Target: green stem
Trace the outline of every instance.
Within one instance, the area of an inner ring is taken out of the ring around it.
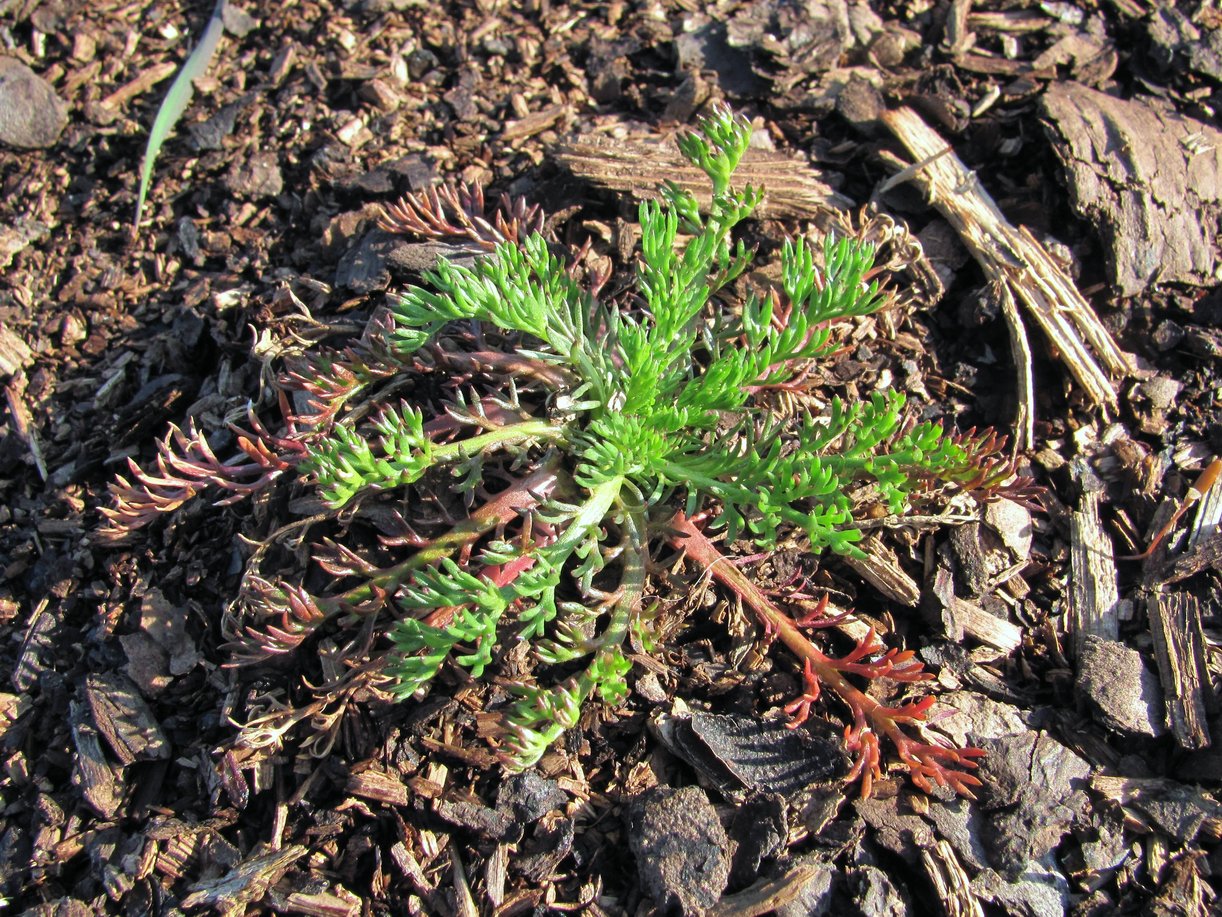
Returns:
[[[508,425],[455,442],[432,446],[430,454],[434,464],[443,464],[459,460],[478,453],[537,440],[558,441],[563,437],[565,428],[549,421],[536,419]]]

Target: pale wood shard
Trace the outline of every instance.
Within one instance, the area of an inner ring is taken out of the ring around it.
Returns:
[[[775,878],[762,879],[743,891],[724,896],[709,912],[709,917],[759,917],[777,910],[797,900],[811,883],[827,873],[826,867],[814,864],[798,864]]]
[[[932,591],[941,610],[942,623],[947,639],[958,642],[968,637],[1008,654],[1018,648],[1022,642],[1023,632],[1020,627],[988,611],[976,603],[956,595],[952,572],[949,567],[939,565],[936,573]]]
[[[33,358],[33,351],[23,339],[9,329],[4,323],[0,321],[0,375],[12,375],[29,364]]]
[[[343,888],[338,892],[292,892],[282,898],[285,912],[306,915],[310,917],[354,917],[361,913],[361,902],[350,892]]]
[[[857,546],[868,556],[864,559],[848,556],[841,557],[842,561],[889,599],[909,607],[916,607],[920,598],[920,588],[918,583],[903,569],[895,552],[875,535],[870,535]]]
[[[1192,750],[1211,747],[1211,736],[1206,722],[1210,708],[1217,709],[1217,699],[1213,692],[1205,656],[1205,644],[1198,603],[1195,597],[1184,593],[1156,593],[1149,598],[1148,615],[1153,638],[1155,658],[1166,698],[1171,727],[1176,740],[1183,748]]]
[[[1179,115],[1157,99],[1124,100],[1071,81],[1052,82],[1041,98],[1042,113],[1060,141],[1052,146],[1064,168],[1074,210],[1097,227],[1106,249],[1108,278],[1124,296],[1140,295],[1156,282],[1213,284],[1218,252],[1218,221],[1222,214],[1222,133],[1206,123]]]
[[[369,769],[357,774],[352,774],[347,781],[347,791],[353,795],[392,805],[407,805],[410,798],[409,788],[395,775],[377,769]]]
[[[560,145],[554,151],[555,159],[577,176],[602,187],[630,194],[639,199],[657,199],[659,187],[669,180],[693,195],[702,206],[707,206],[711,199],[707,176],[683,157],[673,139],[627,140],[588,138]],[[755,215],[767,218],[811,219],[821,215],[847,209],[852,202],[823,182],[806,160],[786,153],[750,149],[744,156],[735,174],[736,182],[764,188],[766,195]]]
[[[922,862],[942,904],[943,913],[960,917],[984,917],[983,909],[971,886],[971,881],[965,869],[960,863],[953,847],[945,839],[939,839],[932,848],[924,848],[920,851]]]
[[[1015,423],[1015,446],[1021,453],[1035,448],[1035,408],[1034,363],[1029,341],[1010,287],[1003,283],[992,284],[993,293],[999,301],[1010,339],[1012,356],[1014,360],[1018,377],[1017,384],[1017,401]]]
[[[949,220],[991,281],[1007,285],[1044,332],[1056,353],[1095,404],[1116,410],[1118,397],[1108,372],[1124,377],[1136,369],[1131,355],[1122,352],[1066,272],[1026,228],[1011,225],[977,179],[939,135],[927,126],[912,109],[900,108],[883,114],[882,120],[915,158],[917,163],[902,170],[895,180],[911,180],[922,188],[933,206]]]
[[[1070,590],[1069,597],[1070,619],[1076,655],[1088,635],[1093,634],[1101,638],[1116,641],[1119,637],[1119,593],[1113,546],[1102,525],[1099,509],[1103,485],[1080,459],[1074,463],[1074,474],[1082,489],[1078,510],[1072,513],[1070,521]]]
[[[208,904],[213,905],[224,917],[244,913],[247,905],[261,900],[270,886],[279,881],[284,872],[309,852],[307,847],[300,845],[292,845],[284,849],[257,854],[242,861],[222,877],[198,881],[182,901],[183,907],[192,908]]]
[[[554,105],[539,111],[529,113],[524,117],[506,124],[502,134],[502,140],[509,141],[515,141],[525,139],[536,135],[555,126],[567,115],[571,113],[571,107],[564,105]]]

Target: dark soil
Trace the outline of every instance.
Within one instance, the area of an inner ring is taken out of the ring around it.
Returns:
[[[14,913],[429,914],[704,911],[725,915],[838,913],[1205,914],[1213,907],[1222,864],[1218,536],[1186,514],[1146,561],[1133,561],[1222,447],[1216,245],[1222,153],[1217,132],[1222,26],[1211,4],[963,2],[554,3],[234,0],[217,56],[158,162],[140,235],[129,238],[144,142],[165,88],[210,14],[211,2],[0,0],[0,40],[52,90],[26,147],[0,146],[0,371],[7,398],[0,426],[0,805],[0,893]],[[765,252],[806,226],[888,234],[889,281],[904,305],[862,325],[821,377],[826,393],[860,397],[887,383],[906,389],[917,413],[956,425],[1014,428],[1018,371],[998,292],[951,224],[910,184],[884,185],[909,155],[879,115],[908,105],[942,136],[1008,218],[1051,248],[1132,363],[1110,407],[1086,398],[1054,345],[1024,316],[1033,353],[1035,437],[1018,462],[1044,489],[1041,513],[954,516],[955,527],[878,528],[877,555],[899,571],[883,583],[838,560],[784,551],[744,569],[775,585],[805,577],[931,666],[947,715],[927,728],[987,750],[978,802],[917,792],[895,767],[868,800],[830,776],[844,709],[827,697],[799,741],[767,725],[800,690],[799,672],[725,598],[678,567],[654,586],[665,603],[691,611],[621,710],[601,710],[529,776],[506,778],[480,736],[478,685],[400,705],[358,697],[323,755],[304,726],[273,753],[251,755],[233,744],[257,697],[313,672],[292,656],[267,667],[232,668],[219,625],[251,545],[283,520],[283,507],[192,504],[120,547],[98,537],[108,485],[132,457],[146,466],[169,423],[216,431],[271,403],[280,358],[297,344],[350,334],[416,272],[375,227],[381,206],[440,181],[472,181],[543,206],[559,237],[604,259],[631,252],[635,206],[608,185],[644,195],[666,177],[642,161],[617,182],[585,172],[564,155],[579,140],[662,142],[720,100],[743,112],[827,194],[805,214],[785,211],[751,229]],[[1094,124],[1085,87],[1133,103],[1168,132],[1150,164],[1123,124],[1136,108],[1105,105],[1112,144],[1083,142]],[[801,760],[780,779],[743,748]]]

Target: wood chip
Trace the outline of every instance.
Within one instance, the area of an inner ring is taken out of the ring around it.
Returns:
[[[361,912],[361,902],[350,892],[341,888],[340,892],[320,892],[316,893],[294,892],[284,897],[284,906],[289,912],[309,915],[309,917],[354,917]]]
[[[1192,750],[1210,747],[1211,738],[1207,723],[1207,713],[1217,710],[1218,702],[1213,690],[1207,666],[1199,605],[1195,597],[1184,593],[1156,593],[1148,601],[1148,616],[1153,637],[1155,658],[1166,698],[1172,731],[1181,747]]]
[[[33,358],[33,351],[23,339],[8,328],[4,323],[0,321],[0,375],[10,375],[27,366]]]
[[[108,109],[117,109],[130,100],[142,94],[177,71],[179,66],[176,62],[167,61],[152,66],[142,72],[135,78],[117,89],[99,102],[99,106]]]
[[[955,642],[962,641],[966,636],[1006,653],[1010,653],[1021,645],[1023,632],[1020,627],[991,613],[976,603],[956,595],[952,572],[948,567],[939,565],[934,581],[933,592],[942,610],[942,619],[946,637]]]
[[[870,535],[857,546],[869,556],[864,560],[849,556],[842,557],[842,561],[892,601],[914,608],[920,600],[920,585],[902,568],[897,554],[876,535]]]
[[[968,170],[947,144],[912,109],[902,108],[884,113],[883,121],[918,160],[900,172],[899,180],[913,180],[955,228],[990,280],[1008,285],[1048,337],[1053,349],[1094,403],[1116,410],[1117,394],[1108,373],[1127,375],[1136,369],[1131,356],[1121,351],[1064,269],[1024,227],[1015,227],[1008,221],[972,171]]]
[[[507,124],[502,133],[502,139],[508,141],[515,141],[534,136],[558,124],[570,110],[569,106],[563,105],[554,105],[540,111],[530,113],[520,119]]]
[[[673,140],[610,140],[598,138],[580,140],[560,146],[553,151],[557,161],[578,176],[602,187],[629,193],[638,198],[656,199],[657,189],[667,181],[672,181],[695,196],[703,207],[711,202],[707,176],[684,158]],[[852,202],[821,181],[806,160],[784,153],[750,149],[744,156],[734,176],[738,182],[764,188],[767,195],[757,212],[758,217],[806,219],[848,208]]]
[[[744,891],[724,896],[709,913],[709,917],[758,917],[779,909],[797,900],[812,881],[825,873],[827,867],[816,864],[803,864],[790,869],[778,877],[759,881]]]
[[[138,760],[155,760],[168,758],[171,752],[170,745],[149,707],[131,680],[116,673],[97,673],[87,676],[85,684],[86,695],[96,726],[121,762],[126,766]]]
[[[72,725],[72,737],[76,753],[73,760],[72,782],[79,789],[84,800],[101,818],[110,819],[117,813],[123,797],[123,788],[102,749],[97,730],[92,726],[82,704],[74,701],[70,706],[70,717]]]
[[[1029,341],[1010,287],[1004,283],[995,283],[990,286],[992,292],[1000,303],[1009,336],[1011,355],[1017,371],[1017,402],[1015,412],[1015,447],[1020,453],[1035,448],[1035,408],[1034,363]]]
[[[1141,99],[1125,100],[1071,81],[1051,83],[1041,100],[1042,111],[1061,141],[1053,146],[1066,171],[1073,209],[1096,226],[1107,251],[1108,278],[1124,296],[1140,295],[1153,283],[1213,284],[1217,260],[1217,225],[1222,212],[1222,133],[1210,125],[1175,113],[1160,100]]]
[[[371,799],[391,805],[407,805],[411,795],[408,788],[396,775],[374,769],[369,769],[349,776],[346,789],[349,793],[364,798]]]
[[[959,861],[952,846],[945,840],[939,840],[934,847],[920,850],[920,855],[926,871],[941,901],[943,913],[960,917],[984,917],[984,912],[978,899],[972,891],[970,878]]]
[[[1070,523],[1071,547],[1070,589],[1069,596],[1070,622],[1076,654],[1089,633],[1108,640],[1117,640],[1119,636],[1119,595],[1113,545],[1102,527],[1099,509],[1103,486],[1081,459],[1074,462],[1074,475],[1083,491],[1078,510],[1072,513]]]
[[[269,887],[280,879],[286,870],[309,852],[304,845],[291,845],[283,850],[263,853],[245,859],[222,877],[197,882],[182,901],[183,907],[190,908],[213,904],[224,917],[244,913],[246,905],[261,900]]]

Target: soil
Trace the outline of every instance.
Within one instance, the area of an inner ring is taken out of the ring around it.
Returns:
[[[209,2],[0,0],[0,374],[7,398],[0,433],[0,803],[0,894],[15,914],[233,914],[806,913],[1205,914],[1215,906],[1222,866],[1218,504],[1202,472],[1222,450],[1217,230],[1222,183],[1217,107],[1222,98],[1222,19],[1210,3],[808,2],[425,3],[412,0],[229,2],[225,38],[158,160],[140,232],[131,234],[144,142],[165,90],[212,11]],[[844,709],[826,697],[800,734],[772,727],[801,688],[800,672],[719,592],[677,565],[654,586],[663,602],[690,610],[620,709],[598,711],[534,772],[507,778],[480,737],[481,688],[454,681],[454,694],[398,704],[358,697],[322,748],[303,727],[260,755],[234,745],[254,699],[302,675],[297,659],[235,668],[220,625],[253,542],[278,522],[277,507],[191,504],[124,545],[102,539],[100,510],[129,457],[147,468],[169,423],[213,431],[275,403],[274,378],[292,349],[352,334],[425,264],[375,225],[386,204],[440,182],[467,181],[541,205],[558,237],[629,276],[636,200],[673,175],[663,144],[721,100],[756,120],[760,162],[779,204],[750,230],[765,252],[796,231],[862,233],[880,241],[899,307],[856,326],[840,355],[817,372],[822,393],[858,397],[889,384],[904,388],[917,415],[1012,434],[1019,468],[1042,488],[1034,515],[1015,502],[955,509],[941,524],[876,525],[868,565],[785,550],[741,567],[764,584],[824,591],[932,668],[943,714],[922,728],[986,750],[978,801],[917,791],[894,766],[866,800],[834,775]],[[1192,494],[1202,496],[1147,557],[1135,559]],[[924,160],[912,132],[920,122],[950,148]],[[938,168],[963,169],[947,191]]]

